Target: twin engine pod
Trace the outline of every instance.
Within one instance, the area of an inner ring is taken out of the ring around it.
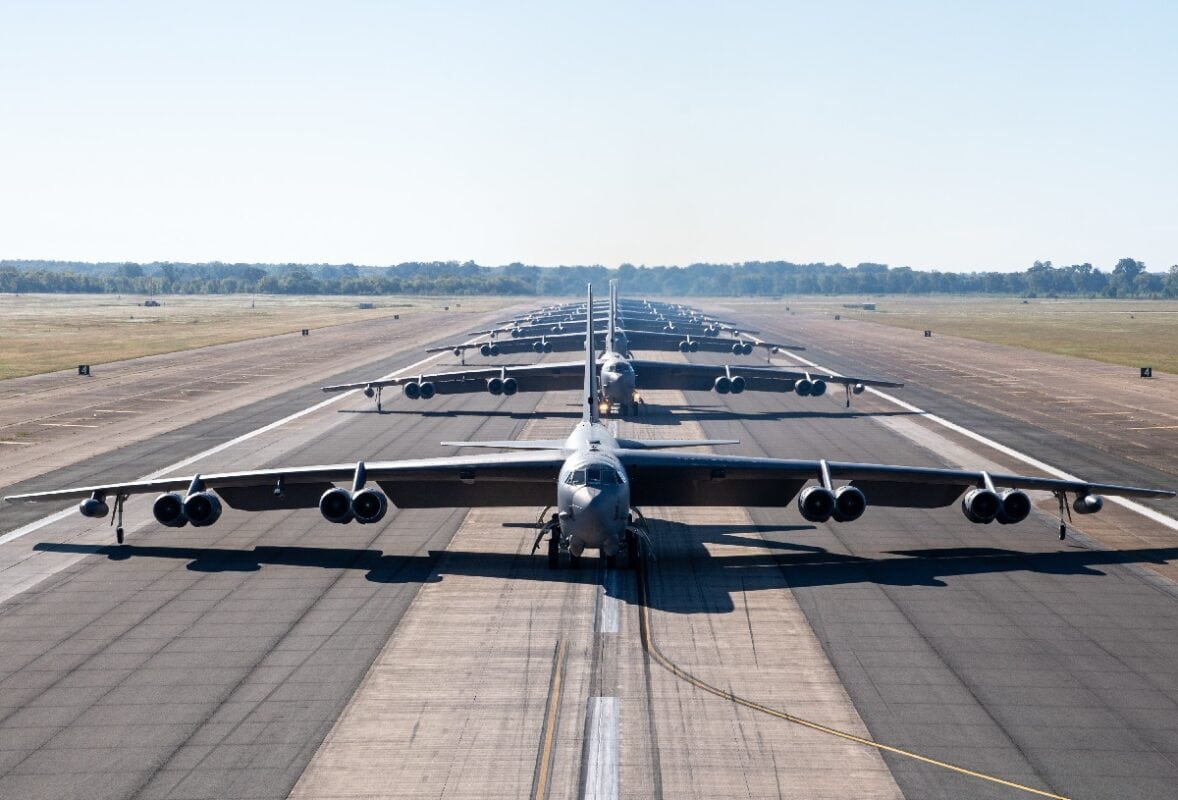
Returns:
[[[510,396],[514,395],[518,390],[518,384],[515,378],[510,378],[503,379],[496,377],[487,380],[487,389],[490,394],[497,396],[501,395]]]
[[[479,349],[479,354],[485,357],[500,355],[500,347],[496,344],[482,344]]]
[[[403,393],[405,397],[411,400],[416,400],[420,399],[427,400],[431,399],[436,393],[436,386],[431,382],[427,381],[419,383],[415,381],[412,381],[403,385]]]
[[[533,345],[533,351],[539,354],[544,353],[550,353],[554,350],[552,344],[546,341],[536,341]]]
[[[210,492],[203,491],[189,494],[185,497],[173,492],[159,495],[153,503],[152,510],[153,515],[158,522],[167,527],[180,528],[190,523],[195,527],[203,527],[213,525],[222,514],[222,505],[218,498]]]
[[[1009,489],[998,492],[983,488],[972,488],[964,495],[961,502],[962,511],[968,520],[980,524],[988,524],[996,520],[1002,524],[1014,524],[1025,520],[1032,508],[1030,498],[1023,492],[1016,489]]]
[[[377,489],[365,488],[354,493],[342,488],[336,487],[326,491],[320,498],[319,507],[321,514],[327,521],[338,524],[345,524],[354,520],[360,524],[378,523],[386,514],[388,507],[387,497]]]
[[[699,351],[699,342],[684,340],[679,342],[678,349],[681,353],[693,353]]]
[[[741,376],[735,376],[731,378],[727,376],[718,376],[714,383],[714,390],[720,394],[740,394],[746,389],[746,380]]]
[[[794,386],[794,389],[799,396],[812,396],[817,397],[825,394],[827,387],[826,382],[820,379],[816,379],[812,380],[804,378],[797,381]]]
[[[803,518],[810,522],[821,523],[832,518],[839,522],[848,522],[858,519],[864,512],[867,506],[866,499],[861,490],[851,485],[845,485],[833,491],[822,486],[813,486],[803,489],[798,496],[798,506]]]
[[[738,342],[733,342],[732,349],[733,354],[738,355],[748,355],[752,353],[753,345],[748,342]]]

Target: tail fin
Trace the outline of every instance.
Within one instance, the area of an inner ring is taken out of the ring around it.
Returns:
[[[588,302],[586,318],[586,358],[583,395],[584,395],[583,421],[591,423],[600,423],[597,406],[596,375],[596,362],[593,323],[593,293],[591,282],[588,286]]]
[[[605,343],[606,351],[617,351],[615,340],[615,336],[616,322],[615,318],[617,298],[617,284],[616,279],[611,279],[609,283],[609,293],[607,317],[607,329]]]

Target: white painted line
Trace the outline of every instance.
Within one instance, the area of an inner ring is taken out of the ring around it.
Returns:
[[[867,387],[867,391],[904,409],[920,415],[925,419],[947,428],[1060,479],[1076,481],[1085,481],[1080,478],[984,436],[871,387]],[[1125,508],[1173,530],[1178,530],[1178,520],[1154,510],[1136,501],[1118,496],[1105,496],[1107,500]],[[799,356],[793,356],[815,368],[834,375],[841,374]]]
[[[159,478],[207,457],[211,456],[343,400],[361,390],[353,389],[339,394],[301,411],[295,413],[180,461],[135,480],[144,481]],[[61,520],[76,512],[72,507],[22,526],[0,537],[0,545],[19,538]],[[422,359],[415,363],[381,377],[381,381],[415,369],[429,362],[439,358],[444,354],[440,353]]]
[[[618,697],[591,697],[588,703],[588,734],[589,748],[587,760],[585,784],[583,797],[587,800],[617,800],[619,787],[618,772]]]
[[[619,625],[618,572],[614,570],[606,570],[605,586],[599,588],[599,600],[597,620],[597,633],[618,633]]]

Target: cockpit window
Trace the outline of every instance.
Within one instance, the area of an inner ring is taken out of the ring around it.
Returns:
[[[623,482],[621,477],[616,470],[609,466],[594,465],[589,467],[575,470],[569,473],[566,479],[566,483],[572,485],[604,485],[619,484]]]

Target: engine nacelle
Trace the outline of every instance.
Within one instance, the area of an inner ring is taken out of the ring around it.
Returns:
[[[488,344],[484,344],[479,347],[479,352],[481,356],[488,357],[491,355],[491,346]]]
[[[734,355],[742,355],[744,352],[743,347],[743,343],[739,342],[734,342],[731,347],[731,349]]]
[[[835,491],[835,506],[832,516],[837,522],[846,522],[853,521],[862,516],[867,506],[866,499],[862,491],[852,485],[844,485]]]
[[[997,521],[1002,524],[1015,524],[1024,521],[1030,513],[1032,506],[1030,499],[1024,492],[1016,489],[1008,489],[1001,492],[999,496],[1001,507],[996,517]]]
[[[421,398],[421,386],[416,381],[412,381],[404,385],[402,390],[405,397],[411,400],[416,400]]]
[[[731,379],[731,390],[733,394],[740,394],[746,389],[747,381],[741,376],[736,376]]]
[[[539,340],[533,343],[533,349],[535,353],[540,354],[544,352],[545,346],[545,342]]]
[[[821,486],[812,486],[802,490],[798,497],[798,505],[800,513],[808,521],[816,523],[826,522],[832,515],[836,507],[836,498],[833,492]]]
[[[90,497],[79,502],[79,512],[84,516],[94,518],[104,518],[109,512],[109,507],[105,500],[94,497]]]
[[[459,347],[455,347],[452,354],[456,357],[461,357],[463,354],[463,349]]]
[[[388,501],[383,492],[370,488],[364,488],[354,494],[351,498],[351,510],[357,523],[368,524],[379,522],[385,516],[388,506]]]
[[[549,353],[553,352],[553,345],[549,342],[545,342],[543,348],[543,353]]]
[[[368,398],[373,398],[375,395],[375,389],[370,385],[363,388],[363,394]]]
[[[489,355],[493,357],[499,356],[501,351],[497,344],[491,344],[489,348]]]
[[[802,378],[795,383],[794,389],[798,395],[803,397],[810,396],[813,390],[814,384],[810,380]]]
[[[419,385],[420,398],[424,400],[428,400],[435,396],[436,390],[435,385],[431,382],[424,382]]]
[[[827,387],[826,382],[820,379],[816,379],[812,382],[811,395],[817,397],[825,394]]]
[[[961,505],[964,515],[972,522],[980,524],[987,524],[993,521],[1002,509],[1002,501],[996,493],[988,489],[980,488],[973,488],[966,493],[962,499]]]
[[[184,500],[183,509],[188,520],[195,527],[202,527],[214,524],[219,518],[222,512],[222,505],[216,496],[208,492],[199,492],[188,495]]]
[[[678,349],[681,353],[685,353],[689,352],[690,348],[690,343],[685,340],[679,342]]]
[[[153,503],[152,512],[156,520],[161,524],[167,527],[184,527],[188,522],[184,508],[184,499],[177,493],[165,493],[158,496]]]
[[[851,390],[853,394],[858,395],[862,394],[865,390],[865,385],[861,383],[857,383],[851,386]]]
[[[732,381],[726,376],[721,375],[715,379],[713,389],[719,394],[728,394],[732,389]]]
[[[515,378],[509,377],[503,381],[502,391],[505,396],[513,396],[518,390],[518,383]]]
[[[354,517],[352,506],[352,495],[346,490],[338,487],[334,487],[324,492],[319,502],[319,508],[322,515],[327,521],[338,524],[344,524],[350,522]]]
[[[504,384],[502,379],[498,377],[494,377],[487,380],[487,389],[490,394],[496,396],[503,394]]]
[[[1103,507],[1103,498],[1097,495],[1088,494],[1077,498],[1073,502],[1072,507],[1077,513],[1085,514],[1098,513]]]

